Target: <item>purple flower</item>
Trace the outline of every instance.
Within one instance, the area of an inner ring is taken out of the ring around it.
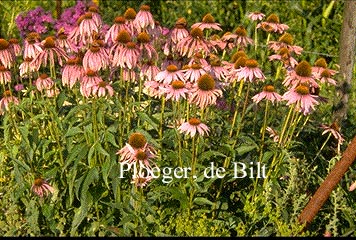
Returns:
[[[23,12],[18,15],[15,20],[17,26],[19,30],[22,37],[24,37],[29,33],[33,31],[34,31],[40,34],[46,33],[54,22],[52,15],[50,11],[46,12],[44,10],[42,7],[37,7],[36,9],[30,10],[27,12]]]

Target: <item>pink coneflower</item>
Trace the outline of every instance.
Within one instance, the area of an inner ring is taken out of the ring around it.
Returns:
[[[19,40],[15,38],[11,38],[10,40],[9,38],[9,45],[10,43],[9,47],[14,56],[14,58],[21,55],[22,51],[22,49],[19,43]]]
[[[160,70],[153,61],[147,60],[149,61],[145,61],[141,66],[140,76],[142,79],[145,78],[149,81],[152,81],[160,71]]]
[[[103,25],[103,22],[100,14],[99,13],[99,9],[97,5],[96,4],[92,4],[88,9],[88,12],[92,13],[92,18],[96,24],[99,28]]]
[[[42,49],[40,45],[40,36],[39,34],[35,32],[28,33],[24,41],[24,50],[23,57],[24,59],[29,58],[35,58],[41,51],[42,53]]]
[[[124,162],[128,164],[132,164],[136,162],[144,162],[145,167],[150,165],[150,159],[154,158],[155,156],[155,149],[148,143],[146,138],[143,134],[138,132],[135,132],[131,134],[129,138],[128,143],[115,154],[117,154],[121,155],[120,162]]]
[[[112,66],[117,67],[126,67],[130,69],[134,68],[137,64],[139,59],[140,53],[140,51],[137,45],[133,42],[132,42],[130,33],[126,30],[121,30],[118,35],[116,41],[110,49],[109,55],[111,59],[112,62]]]
[[[0,39],[0,65],[2,65],[7,68],[10,69],[15,61],[15,58],[10,47],[10,43],[6,40],[4,39]]]
[[[280,34],[289,29],[289,26],[285,24],[280,23],[280,21],[278,16],[274,14],[271,14],[266,20],[266,21],[260,23],[255,27],[260,28],[262,28],[264,31],[269,32],[276,32]]]
[[[208,72],[209,73],[216,79],[220,80],[221,81],[225,81],[227,76],[228,76],[229,72],[222,64],[220,58],[215,55],[210,55],[216,57],[210,57],[209,60],[209,67],[206,68]]]
[[[172,65],[167,66],[166,70],[160,72],[156,75],[155,80],[161,83],[168,84],[169,84],[174,80],[181,80],[185,82],[184,74],[181,69],[180,71],[177,66],[172,64]]]
[[[85,72],[89,69],[93,70],[94,71],[99,71],[102,69],[106,69],[109,65],[110,64],[109,57],[104,47],[101,46],[100,41],[101,40],[96,40],[91,44],[89,49],[86,52],[83,58],[83,65]]]
[[[11,72],[5,67],[1,65],[0,66],[0,83],[4,85],[9,82],[11,82]]]
[[[208,135],[209,131],[210,131],[208,127],[197,118],[190,118],[188,122],[186,122],[182,123],[180,127],[178,128],[179,132],[189,135],[193,138],[197,133],[201,136]]]
[[[175,80],[171,82],[171,84],[164,85],[161,89],[161,90],[165,95],[166,100],[172,99],[174,101],[179,101],[181,98],[186,99],[186,97],[189,92],[189,87],[185,86],[188,85],[189,85],[189,83],[185,84],[183,81],[179,80]]]
[[[76,26],[72,29],[68,35],[68,38],[75,46],[81,48],[79,47],[85,46],[93,41],[93,33],[98,33],[99,29],[96,23],[93,19],[93,14],[90,12],[86,12],[86,13],[82,15],[77,19]]]
[[[235,38],[235,43],[237,47],[241,47],[245,48],[246,47],[250,44],[251,45],[253,44],[253,40],[247,36],[247,32],[245,28],[243,26],[239,26],[235,31],[236,39]]]
[[[288,49],[284,47],[285,48],[281,48],[278,52],[278,54],[275,54],[268,57],[269,61],[278,60],[282,62],[286,68],[295,68],[295,67],[298,63],[298,61],[293,57]]]
[[[134,175],[132,178],[132,179],[131,183],[135,184],[137,187],[141,187],[142,188],[148,185],[148,183],[154,178],[151,176],[146,176]]]
[[[82,80],[80,83],[80,91],[83,96],[88,98],[91,95],[92,91],[92,87],[98,84],[103,81],[102,78],[97,75],[97,72],[94,71],[89,69],[90,70],[87,70],[85,74],[82,78]]]
[[[211,43],[204,39],[203,31],[199,28],[195,27],[197,28],[192,28],[189,35],[181,40],[177,45],[177,49],[182,56],[185,56],[189,58],[195,54],[195,53],[200,52],[204,54],[209,54],[211,51],[213,47]]]
[[[69,58],[66,63],[62,70],[62,82],[63,86],[64,86],[68,85],[70,89],[74,86],[76,82],[81,81],[82,77],[86,74],[85,73],[83,66],[80,63],[80,58],[75,56],[70,58]]]
[[[292,35],[288,33],[284,33],[279,39],[278,41],[272,41],[268,42],[268,47],[274,51],[274,52],[278,52],[279,50],[283,48],[287,48],[288,49],[290,53],[294,53],[298,55],[302,54],[303,48],[295,45],[291,45],[293,44],[293,39]]]
[[[142,5],[137,13],[137,14],[133,22],[137,30],[137,32],[141,32],[148,28],[149,27],[153,29],[155,26],[155,22],[152,14],[150,11],[150,7],[147,5]]]
[[[145,32],[142,32],[138,34],[137,39],[137,43],[141,52],[141,59],[145,59],[154,61],[154,60],[158,59],[158,55],[156,49],[152,46],[150,35]]]
[[[209,39],[210,44],[216,49],[222,51],[228,48],[227,50],[230,50],[234,48],[234,45],[233,40],[227,40],[223,41],[221,37],[219,35],[215,34],[214,34],[210,36]],[[229,33],[230,35],[230,32]],[[225,34],[224,35],[225,37]]]
[[[130,34],[132,35],[136,35],[137,32],[136,27],[134,21],[136,18],[137,13],[136,13],[135,9],[131,8],[129,8],[125,11],[124,15],[126,22],[127,29]]]
[[[79,25],[79,33],[81,36],[82,43],[85,45],[92,43],[93,39],[93,35],[92,37],[93,32],[99,33],[99,27],[97,24],[96,20],[94,20],[93,15],[95,15],[91,12],[87,12],[82,16],[84,16]]]
[[[225,67],[229,72],[228,76],[226,78],[227,81],[231,83],[235,82],[236,81],[240,81],[242,78],[241,71],[245,68],[246,64],[247,56],[243,56],[243,54],[241,54],[241,58],[240,56],[234,63],[226,63],[225,61]]]
[[[216,101],[218,97],[222,96],[222,92],[220,89],[216,89],[215,86],[215,81],[213,77],[209,74],[204,74],[198,79],[197,83],[193,86],[189,100],[190,103],[194,103],[195,104],[201,108],[204,108],[210,105],[216,104]]]
[[[152,97],[157,98],[161,97],[162,94],[161,87],[162,84],[154,80],[149,80],[151,81],[145,81],[144,84],[144,90],[146,94]]]
[[[186,18],[179,18],[176,22],[174,28],[168,32],[167,36],[166,41],[163,48],[163,53],[167,56],[178,51],[177,48],[177,43],[181,40],[188,36],[189,36],[189,32],[187,29],[187,23],[185,19]]]
[[[263,91],[259,93],[252,97],[252,98],[255,103],[259,103],[262,99],[265,99],[271,101],[273,104],[275,100],[277,102],[278,102],[282,100],[282,96],[275,92],[275,89],[273,85],[266,85],[265,87],[264,85]]]
[[[294,88],[294,87],[301,84],[311,85],[313,87],[318,87],[318,83],[315,80],[313,75],[312,74],[312,70],[310,64],[306,61],[304,60],[300,62],[297,65],[294,70],[287,72],[287,76],[283,83],[286,87],[290,86]]]
[[[331,79],[332,74],[331,74],[329,69],[326,69],[321,72],[319,78],[320,76],[320,82],[323,83],[327,83],[335,86],[336,85],[336,81],[332,78]]]
[[[202,30],[206,29],[210,29],[215,30],[222,31],[222,30],[220,26],[222,26],[218,23],[216,23],[214,17],[209,13],[203,17],[202,22],[196,23],[191,26],[191,28],[197,28],[197,27],[201,29]]]
[[[63,49],[60,48],[55,45],[55,38],[53,37],[47,37],[42,43],[41,42],[43,49],[33,60],[31,64],[33,64],[34,68],[38,71],[41,65],[46,68],[48,61],[49,61],[50,66],[53,67],[55,66],[55,62],[57,62],[61,67],[63,64],[63,60],[67,61],[68,57],[66,53],[65,53]]]
[[[102,97],[107,96],[107,95],[111,97],[114,95],[114,91],[111,85],[108,83],[104,81],[102,81],[98,83],[97,84],[92,86],[92,94],[93,96]]]
[[[224,49],[230,50],[234,49],[236,46],[236,41],[237,35],[232,33],[232,32],[227,31],[229,32],[225,32],[221,38],[220,37],[216,35],[212,35],[210,39],[210,41],[214,46],[218,46],[221,50],[226,50]]]
[[[315,78],[320,80],[323,84],[325,82],[334,85],[336,85],[335,79],[330,78],[338,72],[327,67],[327,63],[325,59],[323,58],[319,58],[314,64],[314,66],[312,66],[312,74]]]
[[[114,54],[113,66],[116,66],[131,69],[135,68],[137,66],[139,59],[141,53],[139,48],[136,43],[132,42],[128,42],[121,50],[118,56],[117,55],[117,59],[114,58],[116,57]]]
[[[222,61],[222,64],[226,70],[230,72],[229,74],[231,74],[231,71],[234,71],[240,68],[245,66],[245,62],[248,57],[247,57],[246,53],[242,50],[236,52],[231,56],[230,61]]]
[[[132,41],[131,35],[128,30],[124,29],[120,30],[116,38],[114,43],[111,47],[109,53],[110,58],[114,65],[118,64],[119,60],[118,57],[120,54],[125,45],[126,44]]]
[[[181,40],[188,36],[189,36],[189,32],[186,27],[187,27],[187,22],[185,18],[180,18],[176,21],[175,26],[171,31],[169,36],[173,43],[176,44]]]
[[[19,104],[19,100],[14,96],[12,94],[10,90],[5,90],[3,94],[3,98],[0,101],[0,115],[3,115],[5,111],[7,111],[9,110],[9,106],[12,104],[18,105]]]
[[[286,105],[296,104],[296,110],[303,113],[305,115],[309,114],[311,111],[315,109],[315,105],[318,105],[319,103],[316,99],[316,95],[311,95],[309,91],[309,87],[304,85],[300,85],[295,88],[293,88],[286,92],[282,97],[282,99],[288,101]]]
[[[273,137],[273,141],[277,143],[279,142],[279,135],[277,131],[270,127],[266,127],[266,130],[269,134],[272,139]]]
[[[20,73],[20,77],[28,77],[30,76],[32,72],[36,71],[36,69],[34,67],[31,63],[33,59],[31,58],[25,58],[23,62],[21,63],[19,67]]]
[[[187,64],[189,66],[190,64],[190,66],[194,64],[199,64],[204,69],[209,66],[209,65],[208,61],[204,58],[203,54],[199,52],[197,52],[197,53],[193,55],[190,59]]]
[[[169,29],[165,27],[162,27],[160,23],[160,22],[155,20],[155,24],[154,28],[147,28],[145,32],[150,35],[152,39],[152,43],[153,45],[157,44],[161,45],[164,43],[167,33],[168,35]]]
[[[37,90],[41,92],[41,91],[50,89],[54,86],[54,82],[48,75],[44,73],[45,74],[41,74],[39,78],[37,78],[35,82],[35,87],[36,85]]]
[[[69,42],[68,37],[67,35],[63,29],[60,29],[57,34],[57,38],[55,40],[55,45],[62,49],[67,53],[78,52],[78,48],[70,41]]]
[[[233,47],[241,48],[245,48],[246,47],[250,44],[251,45],[253,44],[253,40],[247,36],[247,32],[245,28],[241,26],[239,26],[235,31],[235,33],[228,33],[223,35],[221,39],[225,42],[234,42]]]
[[[265,14],[255,11],[257,12],[253,12],[248,15],[248,19],[249,18],[254,21],[258,21],[262,20],[265,16]]]
[[[192,65],[188,66],[181,71],[184,73],[184,79],[192,83],[196,83],[201,76],[207,73],[205,69],[203,68],[202,68],[201,64],[193,63]]]
[[[35,179],[33,185],[31,186],[31,190],[37,195],[42,198],[42,197],[50,195],[48,194],[54,192],[54,188],[49,184],[48,183],[45,179],[40,178],[36,178],[38,179]]]
[[[166,56],[162,61],[162,62],[160,66],[161,69],[165,69],[170,65],[174,65],[179,69],[181,69],[183,66],[183,60],[182,62],[181,57],[179,60],[174,58],[172,54],[170,54]]]
[[[321,124],[321,128],[324,130],[322,134],[323,135],[327,133],[331,133],[338,142],[338,145],[342,145],[342,144],[345,140],[341,134],[340,131],[340,126],[335,122],[330,125],[327,125]]]
[[[256,60],[252,59],[247,59],[245,62],[245,66],[241,68],[238,80],[245,79],[243,80],[248,80],[251,82],[257,81],[256,80],[256,79],[264,81],[265,77],[262,71],[258,66],[258,62]]]
[[[57,87],[53,87],[50,89],[46,89],[45,92],[46,97],[49,97],[50,98],[58,96],[58,95],[60,92],[60,91]]]
[[[137,82],[138,78],[138,72],[134,70],[126,68],[123,68],[122,71],[122,78],[124,81]]]
[[[105,36],[105,42],[109,44],[110,47],[114,42],[115,42],[119,32],[122,30],[124,30],[129,31],[129,30],[126,24],[126,20],[125,17],[121,16],[117,16],[114,20],[114,23],[106,33]]]

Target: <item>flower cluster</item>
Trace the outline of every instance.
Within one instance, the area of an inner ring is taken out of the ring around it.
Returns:
[[[139,11],[129,8],[121,15],[116,16],[111,26],[105,27],[97,6],[79,1],[74,7],[66,9],[55,23],[51,16],[41,8],[19,15],[16,20],[24,40],[23,46],[14,47],[15,41],[0,40],[0,83],[6,88],[11,88],[12,81],[10,69],[15,66],[16,56],[22,56],[23,60],[18,69],[24,84],[21,89],[34,85],[38,95],[51,98],[56,97],[63,88],[81,94],[84,99],[122,97],[114,91],[113,82],[126,91],[126,97],[134,91],[145,94],[145,98],[159,98],[162,102],[162,111],[166,102],[178,109],[183,102],[187,109],[193,108],[195,116],[176,116],[176,122],[183,118],[189,121],[174,126],[178,132],[188,135],[194,139],[196,135],[207,136],[211,129],[201,121],[209,122],[204,114],[212,106],[220,106],[225,93],[231,93],[233,99],[228,99],[231,106],[243,93],[247,96],[245,102],[250,101],[258,104],[264,100],[269,101],[273,104],[283,104],[296,112],[308,115],[324,100],[318,95],[321,84],[337,84],[332,78],[336,71],[328,68],[325,59],[318,59],[313,66],[305,60],[297,61],[304,49],[293,44],[293,36],[287,32],[288,26],[279,22],[279,17],[272,13],[264,22],[256,24],[256,30],[261,29],[271,34],[277,34],[278,41],[271,41],[267,44],[273,55],[269,56],[269,60],[279,63],[278,68],[284,75],[282,89],[277,91],[277,84],[265,76],[257,59],[248,56],[249,46],[255,44],[248,35],[245,27],[239,26],[232,32],[222,33],[222,38],[218,34],[223,30],[210,13],[206,14],[201,21],[190,26],[184,18],[179,18],[172,29],[165,28],[155,21],[148,5],[142,5]],[[120,161],[131,166],[136,163],[150,171],[155,152],[141,133],[132,133],[128,143],[117,153],[121,155]],[[19,101],[10,90],[5,90],[0,106],[0,114],[4,114],[10,107],[11,103],[17,105]],[[254,21],[261,21],[265,15],[256,11],[248,17]],[[52,35],[45,35],[47,29],[46,23],[53,23],[57,33]],[[134,182],[144,185],[145,181],[140,175],[134,175]],[[242,110],[237,106],[234,110],[236,114],[231,129],[233,129],[237,113]],[[220,57],[231,54],[231,60],[227,61]],[[249,91],[255,91],[251,100]],[[262,92],[256,92],[263,85]],[[62,83],[59,87],[56,80]],[[280,95],[278,91],[285,91]]]
[[[15,21],[18,28],[22,37],[25,37],[28,33],[33,32],[35,32],[41,34],[47,33],[50,29],[52,25],[54,22],[54,20],[50,11],[45,11],[42,7],[38,7],[32,10],[31,10],[26,13],[22,13],[17,16]]]

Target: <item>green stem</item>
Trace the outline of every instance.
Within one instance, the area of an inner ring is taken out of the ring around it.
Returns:
[[[279,146],[282,146],[283,139],[286,129],[288,125],[291,114],[294,108],[294,105],[292,105],[291,104],[290,109],[287,116],[284,120],[284,122],[281,133],[279,137],[279,143],[278,141]]]
[[[159,136],[161,144],[162,147],[163,141],[162,143],[163,135],[163,131],[164,119],[165,103],[165,98],[166,97],[162,96],[161,101],[161,106],[160,121],[159,132]]]
[[[191,165],[192,173],[190,178],[191,182],[190,199],[189,197],[190,208],[188,209],[191,209],[193,205],[193,200],[195,192],[195,188],[194,184],[196,177],[195,173],[196,167],[196,158],[198,145],[197,143],[199,139],[197,139],[197,136],[193,136],[192,141],[192,154]]]
[[[318,152],[312,161],[313,162],[316,160],[326,145],[332,135],[332,133],[330,132],[327,138],[324,142],[322,146],[319,150]]]
[[[94,97],[92,104],[92,127],[94,139],[93,140],[93,144],[97,144],[97,143],[99,139],[98,132],[97,115],[97,103],[95,98]],[[94,161],[89,163],[90,166],[92,167],[96,166],[97,155],[97,151],[94,151]],[[90,165],[90,163],[92,163],[92,165]]]
[[[254,46],[255,50],[255,53],[257,53],[258,41],[257,25],[255,22],[254,36],[254,40],[255,48]]]
[[[249,93],[251,84],[252,83],[248,82],[246,94],[244,103],[242,111],[241,118],[240,118],[238,127],[236,133],[236,138],[237,140],[237,136],[238,136],[243,124],[242,125],[245,116],[248,103],[249,97]]]
[[[303,115],[298,112],[297,112],[295,117],[292,122],[291,128],[290,128],[291,130],[289,131],[287,137],[289,134],[289,136],[285,145],[287,149],[289,147],[292,141],[295,130],[300,121],[303,116]]]
[[[269,102],[267,99],[265,107],[264,120],[263,125],[261,129],[261,144],[260,151],[259,162],[261,162],[263,154],[264,143],[265,133],[267,125],[268,108],[268,104]]]
[[[236,102],[236,106],[234,114],[231,128],[229,134],[229,136],[231,139],[233,132],[236,121],[237,116],[239,109],[239,98],[241,97],[244,81],[245,80],[241,80],[240,83],[238,91],[238,93],[235,100]],[[234,89],[236,82],[234,82],[233,89]]]

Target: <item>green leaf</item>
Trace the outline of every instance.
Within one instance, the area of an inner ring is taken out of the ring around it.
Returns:
[[[77,229],[86,216],[87,216],[88,212],[89,209],[92,204],[92,195],[88,192],[86,192],[85,194],[86,196],[84,199],[86,200],[81,202],[81,206],[73,212],[75,212],[72,223],[70,235],[72,236],[76,234]]]
[[[86,196],[85,193],[88,192],[89,188],[90,185],[99,179],[99,173],[96,167],[90,169],[87,174],[82,186],[81,191],[81,199],[82,197],[82,196]]]
[[[65,135],[63,136],[68,137],[74,136],[78,134],[82,134],[83,132],[84,131],[80,128],[76,126],[74,127],[69,128]]]
[[[205,198],[201,197],[196,197],[193,202],[198,205],[208,205],[212,206],[213,204],[214,203],[209,200]]]
[[[242,155],[255,149],[256,147],[257,149],[257,145],[245,145],[238,147],[236,150],[238,154],[238,155]]]
[[[137,112],[138,115],[142,121],[148,123],[154,130],[158,131],[158,127],[159,121],[152,116],[151,117],[149,116],[144,112]]]
[[[95,145],[95,150],[99,152],[97,153],[101,153],[101,154],[106,156],[109,157],[110,155],[102,146],[100,143],[101,142],[97,142],[93,145]]]
[[[67,96],[65,91],[61,91],[57,98],[57,107],[60,108],[62,107],[64,102],[67,98]]]
[[[105,161],[104,162],[102,166],[102,170],[101,171],[104,182],[107,187],[108,188],[109,188],[108,179],[108,177],[110,173],[112,167],[114,163],[113,162],[110,158]]]
[[[86,143],[81,143],[72,148],[71,150],[68,157],[65,165],[63,169],[63,170],[65,169],[75,160],[75,165],[87,155],[89,149]]]
[[[108,131],[105,131],[105,138],[107,142],[111,143],[114,147],[119,148],[119,146],[116,142],[114,134]]]
[[[221,152],[216,151],[212,150],[208,150],[210,151],[203,152],[200,156],[199,154],[199,159],[203,160],[208,159],[206,160],[210,160],[212,156],[217,157],[226,157],[226,155],[221,153]]]

